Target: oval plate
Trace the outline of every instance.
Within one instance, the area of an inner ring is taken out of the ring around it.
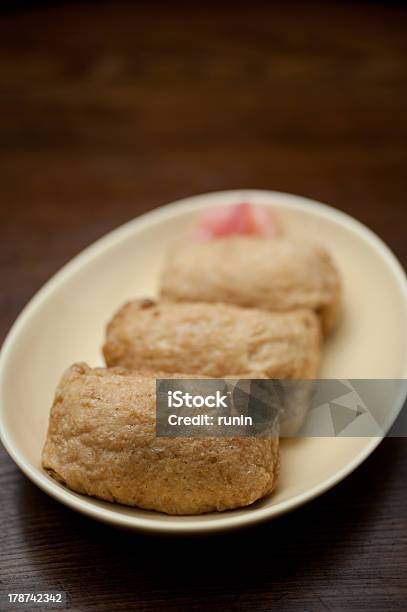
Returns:
[[[2,442],[15,462],[28,477],[43,490],[66,505],[96,519],[124,527],[148,531],[182,533],[217,531],[251,524],[278,516],[316,497],[350,474],[377,446],[381,438],[306,438],[282,442],[282,474],[277,490],[270,496],[249,507],[231,511],[194,516],[176,517],[104,502],[72,492],[49,477],[41,468],[40,461],[54,389],[63,371],[74,361],[86,361],[91,365],[102,365],[100,348],[103,341],[105,323],[125,300],[156,293],[160,271],[168,246],[177,236],[181,236],[195,224],[199,211],[218,205],[233,204],[243,200],[276,208],[289,232],[315,239],[327,245],[339,266],[344,288],[344,318],[338,329],[325,343],[321,378],[407,378],[407,292],[405,275],[399,263],[385,244],[367,228],[352,218],[330,207],[308,199],[282,193],[250,190],[213,193],[189,198],[148,213],[115,230],[86,249],[63,268],[36,294],[17,319],[4,344],[0,359],[0,421]]]

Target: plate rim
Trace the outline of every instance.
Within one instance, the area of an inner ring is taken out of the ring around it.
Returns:
[[[224,513],[209,521],[196,522],[184,516],[182,522],[166,514],[167,521],[118,514],[115,510],[96,506],[91,497],[85,497],[70,491],[57,483],[30,463],[13,445],[12,436],[5,426],[5,411],[3,393],[5,371],[9,354],[16,340],[26,324],[49,295],[87,262],[98,256],[99,252],[110,248],[119,242],[142,231],[147,226],[182,214],[193,205],[196,211],[206,208],[212,199],[227,197],[239,199],[254,199],[258,196],[270,198],[270,206],[279,205],[288,210],[300,210],[305,206],[318,212],[320,216],[333,220],[367,240],[372,248],[379,252],[393,274],[405,299],[405,313],[407,321],[407,288],[406,275],[400,262],[385,242],[372,230],[350,215],[329,205],[310,198],[279,191],[252,189],[235,189],[204,193],[184,198],[156,208],[130,220],[107,233],[82,250],[59,269],[31,298],[17,317],[4,340],[0,353],[0,440],[11,458],[26,476],[43,491],[70,508],[97,520],[121,527],[144,532],[190,534],[216,532],[242,527],[272,519],[307,503],[335,486],[361,465],[380,443],[384,437],[370,437],[366,446],[343,468],[310,489],[274,506],[250,510],[247,514],[236,515]],[[401,410],[405,397],[401,393],[395,416]],[[404,367],[404,377],[407,378],[407,361]]]

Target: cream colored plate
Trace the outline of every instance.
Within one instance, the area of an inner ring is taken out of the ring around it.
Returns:
[[[10,332],[2,350],[0,362],[0,420],[2,441],[13,459],[27,476],[42,489],[70,507],[100,520],[125,527],[160,532],[203,532],[241,526],[278,516],[321,494],[354,470],[376,447],[381,438],[320,438],[292,440],[282,444],[282,477],[274,494],[250,507],[238,510],[191,517],[174,517],[102,502],[72,492],[55,482],[40,469],[40,456],[55,386],[65,368],[77,360],[94,365],[102,363],[100,350],[106,322],[120,304],[131,298],[153,294],[157,288],[158,276],[169,242],[195,224],[198,211],[220,204],[236,203],[243,200],[271,206],[278,210],[286,227],[290,232],[302,234],[326,244],[337,261],[344,283],[345,300],[344,319],[339,329],[325,344],[322,377],[341,378],[407,378],[407,295],[405,274],[396,259],[380,239],[357,221],[334,209],[307,199],[281,193],[260,191],[229,191],[198,196],[158,209],[126,224],[95,243],[70,262],[42,288],[23,311]]]

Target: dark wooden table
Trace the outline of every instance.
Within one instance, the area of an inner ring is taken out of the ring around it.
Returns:
[[[25,303],[56,270],[89,243],[117,225],[149,209],[189,194],[238,187],[269,188],[312,196],[353,214],[382,236],[406,265],[407,10],[391,3],[309,3],[278,6],[253,2],[245,8],[221,1],[196,8],[189,3],[10,3],[0,15],[0,113],[1,301],[0,334],[2,338]],[[82,610],[397,610],[406,609],[407,531],[407,445],[404,439],[389,439],[348,479],[316,501],[286,517],[251,530],[202,539],[162,539],[121,532],[93,522],[59,505],[29,483],[1,450],[0,454],[0,588],[15,590],[66,590],[71,609]]]

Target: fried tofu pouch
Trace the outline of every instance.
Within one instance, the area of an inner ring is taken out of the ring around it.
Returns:
[[[105,500],[176,515],[218,511],[245,506],[270,493],[276,485],[279,471],[279,443],[277,437],[211,438],[156,438],[155,377],[121,369],[91,368],[83,363],[72,365],[63,376],[57,388],[50,415],[48,432],[42,456],[42,465],[51,476],[74,491]]]
[[[310,310],[300,310],[284,313],[274,313],[224,304],[173,302],[169,301],[135,300],[124,305],[108,324],[103,352],[107,366],[119,366],[136,370],[142,368],[170,373],[174,372],[201,375],[217,378],[227,377],[274,378],[314,378],[317,374],[320,358],[320,326],[315,313]]]
[[[326,250],[315,244],[283,237],[269,239],[247,236],[236,236],[205,241],[185,242],[174,247],[169,253],[161,277],[161,297],[180,301],[221,302],[271,311],[288,311],[300,308],[315,310],[321,321],[323,330],[326,335],[333,329],[339,318],[341,290],[338,271]]]

